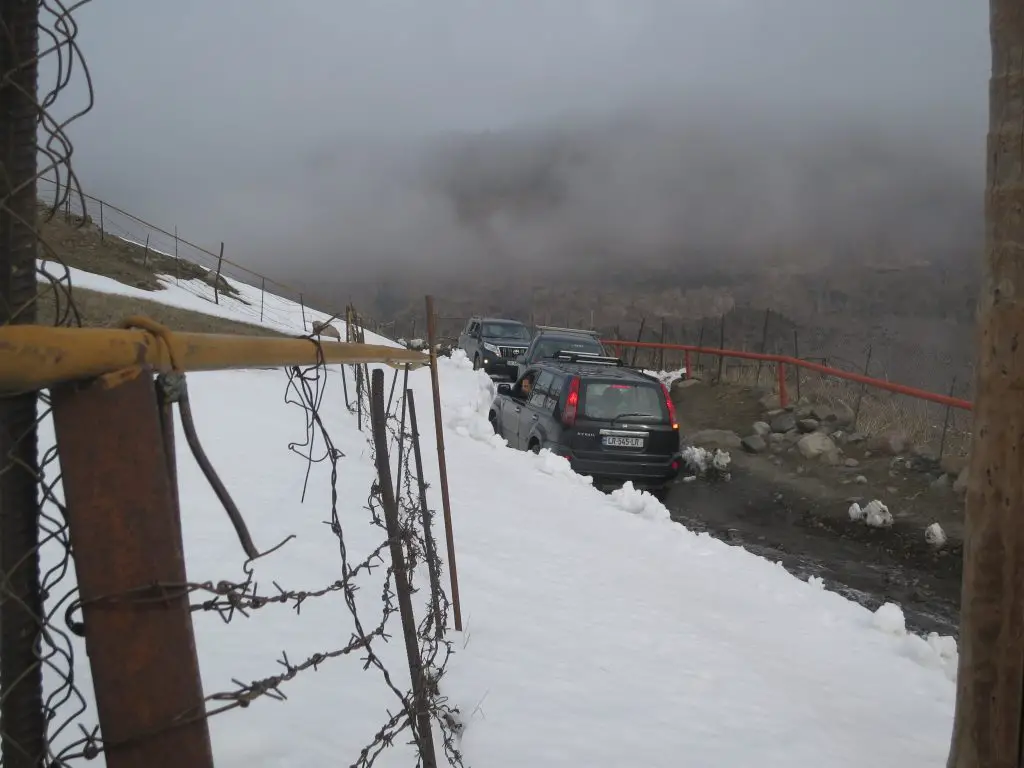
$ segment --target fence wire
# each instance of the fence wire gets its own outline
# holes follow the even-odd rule
[[[397,706],[349,764],[355,768],[370,768],[381,754],[406,733],[412,744],[419,745],[416,722],[422,710],[412,689],[399,681],[411,678],[408,669],[389,669],[380,650],[393,637],[402,637],[396,590],[397,568],[401,568],[414,594],[421,589],[421,583],[436,586],[441,566],[429,527],[435,513],[422,507],[419,486],[423,482],[407,459],[413,454],[412,433],[407,427],[404,392],[392,398],[385,413],[390,457],[400,456],[396,484],[402,562],[396,563],[387,555],[391,544],[382,508],[382,492],[379,479],[372,484],[363,509],[367,514],[354,521],[351,508],[342,512],[337,482],[346,456],[337,446],[321,414],[328,383],[327,370],[321,355],[318,364],[288,369],[284,401],[303,413],[303,438],[287,446],[306,463],[306,480],[300,501],[304,500],[313,464],[327,464],[330,469],[330,507],[326,522],[337,543],[341,578],[313,590],[294,590],[276,582],[263,586],[255,580],[251,560],[244,564],[245,581],[149,583],[124,593],[99,597],[85,603],[72,594],[53,604],[48,618],[64,617],[66,630],[49,629],[52,649],[47,659],[56,659],[72,670],[71,636],[84,634],[79,612],[86,606],[166,604],[169,599],[188,595],[193,614],[213,614],[226,624],[258,611],[287,606],[298,613],[308,602],[340,594],[349,614],[353,631],[343,643],[296,660],[283,653],[271,675],[247,681],[233,680],[233,687],[205,695],[206,712],[182,712],[165,725],[170,729],[247,706],[261,697],[285,700],[287,683],[302,673],[344,657],[357,657],[362,668],[378,675],[380,682],[394,695]],[[444,590],[426,588],[432,610],[425,610],[416,627],[416,640],[426,693],[426,712],[442,738],[443,751],[450,765],[461,766],[459,713],[442,693],[442,680],[454,648],[444,636],[450,604]],[[80,735],[49,759],[51,765],[64,767],[128,742],[107,743],[97,727],[87,728],[79,724]],[[362,560],[353,560],[346,538],[346,528],[368,520],[381,532],[381,540]],[[67,683],[51,694],[48,712],[67,707],[77,717],[87,708],[68,674]],[[379,608],[370,615],[356,603],[356,592],[377,584],[381,597]],[[349,401],[350,410],[370,413],[369,388],[364,377]],[[49,516],[48,530],[66,546],[66,524]],[[437,766],[433,756],[418,751],[417,765]],[[58,580],[70,565],[66,559],[52,570]],[[152,732],[134,736],[132,742],[156,735]],[[54,495],[51,500],[57,510],[64,511]],[[377,458],[371,441],[371,457]]]
[[[60,494],[60,470],[56,450],[45,445],[39,454],[39,433],[48,430],[49,396],[44,392],[8,396],[0,400],[0,497],[3,503],[0,512],[0,573],[0,763],[8,768],[61,764],[61,757],[52,753],[51,744],[65,739],[87,707],[75,678],[74,638],[63,622],[66,607],[76,596],[66,514]],[[0,311],[2,325],[47,322],[60,326],[80,326],[81,320],[73,295],[70,273],[42,232],[44,223],[75,199],[82,201],[80,185],[70,162],[74,148],[69,136],[69,126],[91,110],[94,101],[91,78],[77,41],[79,30],[73,14],[90,0],[72,3],[44,0],[37,2],[0,2],[0,129],[5,139],[0,144]],[[76,74],[84,82],[85,107],[58,119],[58,103]],[[38,179],[44,175],[55,179],[45,199],[37,198]],[[44,270],[36,259],[47,262]]]

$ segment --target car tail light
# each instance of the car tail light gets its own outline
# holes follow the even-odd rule
[[[663,392],[672,428],[677,430],[679,427],[676,409],[674,403],[671,398],[670,392],[664,383],[661,383],[661,388]]]
[[[573,426],[577,417],[579,398],[580,379],[577,375],[570,380],[569,391],[565,406],[562,412],[562,423],[566,426]]]

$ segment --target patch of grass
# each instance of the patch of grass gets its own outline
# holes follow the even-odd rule
[[[172,307],[150,300],[103,293],[76,287],[72,292],[74,303],[85,327],[118,327],[125,318],[131,315],[145,315],[175,331],[202,333],[218,333],[263,336],[284,336],[275,331],[259,326],[208,315],[199,312]],[[41,285],[42,290],[37,303],[37,324],[52,325],[56,320],[57,304],[54,291]]]
[[[48,208],[39,206],[39,225],[43,239],[61,261],[68,266],[109,277],[130,286],[145,290],[158,291],[164,289],[156,275],[171,275],[180,280],[199,280],[238,300],[242,300],[237,290],[222,275],[218,281],[216,272],[195,263],[158,253],[110,234],[103,234],[90,218],[60,213],[50,216]],[[52,259],[53,255],[40,246],[38,256],[43,259]]]

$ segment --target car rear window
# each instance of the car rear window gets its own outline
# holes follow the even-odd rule
[[[591,381],[584,383],[583,416],[598,420],[609,420],[628,416],[645,419],[665,420],[668,416],[663,394],[658,386],[653,384]]]

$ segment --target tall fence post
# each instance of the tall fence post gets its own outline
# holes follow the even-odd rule
[[[188,595],[183,586],[187,581],[179,516],[174,499],[156,389],[150,370],[142,369],[132,378],[101,378],[86,385],[70,384],[53,389],[53,419],[59,451],[85,631],[85,643],[94,684],[98,716],[108,768],[169,768],[183,765],[212,768],[213,760]]]
[[[261,283],[260,306],[260,322],[263,322],[264,318],[265,287],[265,277],[261,277]]]
[[[646,316],[642,317],[636,339],[637,344],[641,341],[645,326]],[[639,346],[634,346],[632,353],[631,361],[630,365],[635,368]]]
[[[724,311],[720,318],[720,329],[719,350],[723,350],[725,347],[725,314]],[[721,383],[723,379],[725,362],[725,355],[720,353],[718,356],[718,363],[717,382]]]
[[[99,200],[100,229],[101,241],[105,241],[104,209],[104,205],[102,200]]]
[[[176,224],[174,227],[174,250],[175,270],[176,284],[180,282],[180,271],[179,248],[178,232]]]
[[[951,404],[946,404],[945,409],[944,420],[942,429],[938,454],[939,459],[943,458],[951,413]],[[954,375],[951,381],[949,392],[949,397],[954,398],[957,381],[957,377]]]
[[[788,394],[786,376],[786,364],[780,361],[777,365],[778,384],[780,407],[783,408],[787,407],[789,399]]]
[[[691,367],[691,353],[689,349],[684,350],[684,373],[683,378],[688,379],[692,378]]]
[[[431,613],[435,631],[435,637],[439,639],[443,636],[445,629],[441,620],[440,603],[441,590],[440,585],[439,562],[432,530],[432,516],[429,509],[426,492],[426,482],[424,476],[417,415],[416,411],[414,393],[410,387],[404,392],[408,403],[410,430],[417,478],[426,556],[431,589]]]
[[[660,342],[662,346],[659,351],[659,370],[664,371],[665,369],[665,349],[664,345],[666,342],[666,319],[662,316],[661,326]]]
[[[424,768],[436,768],[437,763],[432,732],[431,717],[422,660],[420,656],[416,622],[411,601],[411,591],[402,543],[402,536],[388,453],[387,412],[385,408],[383,371],[378,368],[373,370],[371,384],[371,420],[380,495],[387,532],[395,587],[411,679],[415,712],[414,734]]]
[[[455,551],[443,433],[443,418],[440,399],[438,367],[436,344],[436,322],[433,298],[429,294],[426,298],[427,329],[437,449],[443,513],[445,525],[447,556],[451,586],[451,598],[456,631],[462,631],[462,621]]]
[[[42,701],[42,667],[37,652],[44,616],[39,573],[39,502],[37,432],[37,393],[33,392],[0,399],[0,529],[0,583],[4,587],[0,607],[0,719],[0,760],[5,768],[37,768],[45,762],[45,720]],[[0,25],[4,28],[0,50],[0,325],[36,323],[36,236],[33,228],[37,219],[36,155],[38,107],[37,102],[39,3],[22,0],[0,0]]]
[[[224,244],[222,240],[220,247],[215,278],[214,281],[215,303],[219,305],[219,288],[220,284],[224,250]]]
[[[795,377],[796,396],[798,402],[801,398],[801,370],[799,366],[795,366],[796,370],[794,371]],[[793,356],[796,361],[800,359],[798,335],[798,330],[794,327],[793,334],[793,338],[794,352]]]
[[[862,384],[859,390],[854,411],[853,422],[850,429],[856,430],[858,420],[863,398],[866,390],[866,385]],[[864,377],[869,375],[873,347],[869,346],[867,350],[865,364],[863,373]]]
[[[147,234],[145,244],[144,257],[143,266],[147,268],[148,264],[149,252],[150,234]]]
[[[759,351],[762,355],[766,353],[768,332],[770,315],[770,309],[765,311],[765,316],[763,326],[762,337]],[[760,376],[762,369],[762,364],[763,362],[760,358],[757,363],[755,386],[760,386]]]
[[[304,334],[307,330],[307,325],[306,310],[304,302],[304,297],[301,291],[299,294],[300,307],[302,317],[303,327]]]
[[[698,371],[700,367],[701,348],[703,348],[705,325],[704,319],[702,316],[698,336],[697,347],[698,349],[696,357],[695,367]]]

